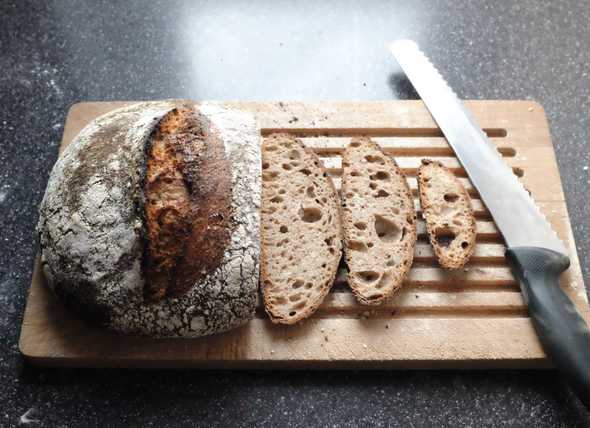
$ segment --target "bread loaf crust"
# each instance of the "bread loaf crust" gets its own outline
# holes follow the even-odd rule
[[[260,183],[259,135],[254,118],[247,113],[212,103],[193,105],[182,100],[136,104],[101,116],[84,128],[68,147],[53,169],[40,210],[39,230],[42,265],[48,284],[68,307],[82,316],[117,332],[147,335],[154,337],[192,337],[224,331],[242,324],[254,316],[258,278]],[[146,144],[155,127],[169,112],[178,107],[195,109],[195,114],[204,116],[209,124],[209,138],[205,138],[206,144],[218,138],[230,168],[229,183],[232,227],[222,256],[216,268],[205,266],[201,277],[186,291],[166,296],[157,302],[145,302],[144,297],[145,279],[142,264],[146,234],[142,183],[146,170]]]

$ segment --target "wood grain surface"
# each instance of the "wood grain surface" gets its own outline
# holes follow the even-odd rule
[[[262,138],[275,131],[288,132],[298,136],[322,158],[336,185],[340,188],[341,150],[356,135],[369,135],[388,153],[393,156],[409,177],[409,185],[417,199],[415,173],[423,157],[436,158],[458,175],[470,193],[477,218],[477,243],[474,256],[465,269],[455,272],[444,271],[439,268],[425,235],[424,221],[419,220],[415,262],[402,290],[381,307],[364,307],[357,304],[346,282],[346,271],[339,272],[332,291],[312,318],[296,326],[275,326],[268,321],[260,304],[255,319],[242,328],[220,335],[196,339],[153,339],[119,336],[88,325],[69,314],[47,288],[37,262],[24,317],[19,346],[24,356],[34,364],[57,366],[112,367],[132,367],[353,368],[533,368],[550,366],[535,334],[518,286],[504,259],[505,244],[490,215],[454,154],[421,101],[387,101],[383,102],[322,102],[316,103],[280,102],[227,102],[222,104],[252,112],[256,116]],[[572,299],[586,320],[590,320],[590,312],[570,225],[560,178],[544,112],[540,105],[529,101],[466,101],[467,106],[498,148],[504,159],[530,192],[570,251],[571,267],[562,277],[561,286]],[[67,118],[60,152],[85,125],[96,117],[130,102],[88,102],[72,105]]]

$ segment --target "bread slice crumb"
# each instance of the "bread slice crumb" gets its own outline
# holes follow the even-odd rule
[[[261,272],[261,284],[266,312],[274,323],[293,324],[309,316],[317,310],[332,286],[341,256],[342,236],[339,199],[332,182],[317,155],[305,147],[299,139],[286,134],[274,134],[265,138],[262,145],[262,202],[261,223],[262,227]]]
[[[428,159],[424,159],[418,171],[418,179],[420,200],[430,242],[441,266],[447,269],[460,269],[467,263],[475,250],[476,232],[476,223],[470,198],[467,192],[454,174],[439,162]]]
[[[400,288],[412,264],[416,239],[416,216],[412,197],[405,176],[394,160],[383,153],[377,144],[366,137],[354,139],[344,151],[342,164],[343,170],[342,184],[343,224],[345,240],[345,256],[349,272],[348,281],[358,301],[366,305],[377,305],[384,301]]]

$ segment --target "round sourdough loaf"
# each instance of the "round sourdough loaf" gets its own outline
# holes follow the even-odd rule
[[[254,119],[250,114],[214,103],[193,104],[182,100],[140,103],[116,110],[98,118],[84,128],[66,149],[54,167],[40,208],[39,233],[43,271],[49,285],[68,308],[85,318],[120,333],[148,335],[154,337],[193,337],[220,332],[239,326],[253,317],[256,301],[259,270],[259,216],[261,185],[259,137]]]

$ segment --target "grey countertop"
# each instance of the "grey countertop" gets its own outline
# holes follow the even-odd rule
[[[34,230],[37,211],[59,143],[68,106],[81,100],[130,100],[170,98],[268,100],[359,100],[415,98],[413,90],[394,76],[400,71],[386,49],[386,42],[403,36],[417,40],[463,99],[535,99],[546,109],[556,150],[581,263],[588,284],[590,221],[589,193],[590,155],[586,141],[590,136],[590,7],[587,1],[325,1],[204,1],[200,2],[128,1],[106,2],[88,1],[3,1],[0,5],[0,214],[2,234],[0,248],[0,427],[25,423],[42,426],[249,425],[438,426],[585,426],[590,419],[555,371],[403,372],[186,372],[94,370],[23,370],[16,345],[36,249]]]

